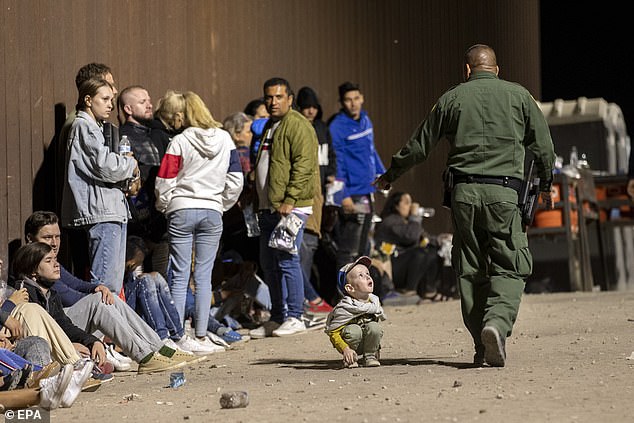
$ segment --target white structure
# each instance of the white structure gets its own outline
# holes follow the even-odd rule
[[[576,100],[566,100],[558,99],[549,103],[538,103],[544,114],[551,129],[556,149],[558,144],[566,144],[575,143],[581,153],[586,150],[583,142],[601,142],[605,143],[606,162],[601,170],[611,175],[626,174],[628,170],[628,161],[630,150],[630,141],[621,109],[616,103],[609,103],[602,98],[592,98],[580,97]],[[602,139],[570,141],[556,138],[555,130],[565,124],[571,127],[594,122],[602,122],[605,131]],[[567,151],[558,151],[558,154],[567,157]]]

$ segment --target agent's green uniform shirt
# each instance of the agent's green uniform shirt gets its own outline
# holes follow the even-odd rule
[[[478,176],[524,178],[525,147],[535,153],[535,167],[542,182],[540,189],[549,190],[555,156],[552,141],[547,123],[540,109],[528,91],[520,85],[501,80],[492,72],[473,72],[468,81],[449,90],[442,95],[425,120],[402,149],[392,157],[392,164],[384,176],[387,181],[393,181],[415,164],[425,160],[439,140],[446,138],[450,144],[447,165],[459,173]],[[510,336],[518,312],[525,280],[532,272],[532,260],[517,204],[518,194],[512,188],[494,184],[458,183],[452,193],[452,216],[454,228],[452,255],[452,264],[457,275],[461,296],[463,319],[474,340],[476,352],[483,349],[480,334],[484,325],[494,325],[504,337]]]
[[[529,92],[520,85],[499,79],[493,72],[474,72],[467,82],[458,85],[442,95],[425,120],[416,130],[407,144],[393,156],[391,165],[385,175],[386,181],[394,181],[414,165],[425,160],[435,145],[443,138],[448,139],[451,147],[446,165],[464,174],[488,176],[506,176],[524,179],[525,146],[536,155],[535,166],[541,181],[551,181],[555,156],[549,129],[542,112]]]

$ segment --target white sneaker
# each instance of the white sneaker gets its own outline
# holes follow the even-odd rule
[[[72,374],[71,380],[64,393],[61,402],[60,407],[65,408],[69,408],[75,401],[77,397],[82,390],[84,383],[91,377],[94,364],[91,360],[84,360],[79,366],[79,368],[75,369]]]
[[[225,348],[215,344],[207,338],[201,339],[193,338],[188,335],[184,335],[180,340],[175,343],[183,350],[189,351],[197,355],[203,355],[218,352],[225,351]]]
[[[52,377],[43,379],[39,381],[40,391],[40,401],[39,406],[47,410],[51,410],[57,408],[62,400],[63,396],[69,385],[73,376],[74,368],[72,364],[66,364],[57,375]]]
[[[249,331],[249,336],[254,339],[262,339],[266,337],[269,337],[273,335],[273,331],[279,328],[280,324],[274,321],[264,321],[260,327],[253,329]]]
[[[306,327],[304,323],[300,320],[296,318],[290,317],[280,326],[272,332],[272,336],[279,337],[289,336],[297,334],[306,332]]]
[[[123,356],[115,351],[111,344],[106,350],[106,357],[107,361],[111,363],[114,367],[115,371],[129,371],[131,368],[131,364],[126,360],[122,360],[117,357],[118,356],[122,358],[129,359]]]
[[[110,344],[109,347],[113,356],[118,360],[121,362],[130,364],[134,363],[134,360],[129,357],[119,353],[116,349],[114,345]]]

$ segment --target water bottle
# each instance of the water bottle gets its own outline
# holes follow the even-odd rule
[[[257,216],[254,211],[252,203],[247,205],[242,210],[243,214],[245,223],[247,230],[247,237],[256,237],[260,235],[260,230],[258,221]]]
[[[120,141],[119,146],[119,154],[122,155],[129,155],[127,154],[131,152],[131,145],[127,135],[123,135]]]
[[[226,409],[233,408],[243,408],[248,406],[249,402],[248,393],[244,391],[236,391],[232,392],[226,392],[222,394],[219,401],[222,408]]]
[[[184,374],[184,372],[175,372],[170,374],[170,381],[169,386],[172,388],[177,388],[185,384],[186,380]]]

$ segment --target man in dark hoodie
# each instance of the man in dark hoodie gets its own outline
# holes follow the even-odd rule
[[[335,151],[332,145],[332,139],[328,128],[322,119],[323,112],[316,93],[312,88],[305,86],[299,90],[296,103],[300,113],[310,121],[317,135],[319,145],[318,156],[320,175],[320,185],[322,189],[322,196],[326,195],[327,186],[336,180],[336,158]],[[300,258],[304,280],[304,295],[307,301],[306,312],[314,314],[328,313],[333,309],[327,302],[323,300],[311,283],[311,271],[313,263],[313,258],[319,244],[322,212],[315,209],[313,214],[308,218],[300,251]]]

